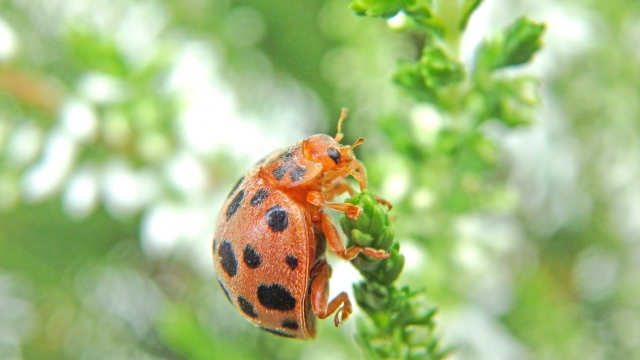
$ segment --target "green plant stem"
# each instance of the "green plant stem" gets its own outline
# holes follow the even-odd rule
[[[434,15],[442,20],[445,27],[442,43],[451,57],[458,60],[460,56],[460,48],[462,32],[460,31],[459,27],[461,7],[458,1],[444,0],[436,0],[434,3]]]
[[[348,246],[356,245],[386,250],[390,255],[388,259],[379,260],[360,254],[351,262],[366,279],[354,285],[355,300],[368,316],[368,320],[361,320],[358,325],[359,329],[357,341],[363,347],[370,358],[377,359],[423,358],[434,359],[441,359],[446,352],[440,350],[434,331],[433,318],[436,312],[434,308],[427,308],[418,292],[411,292],[408,287],[398,288],[394,285],[403,268],[405,260],[400,251],[400,244],[394,240],[394,231],[388,215],[388,210],[385,205],[381,204],[369,190],[364,190],[345,201],[363,208],[363,213],[355,220],[342,215],[340,224],[348,239]]]

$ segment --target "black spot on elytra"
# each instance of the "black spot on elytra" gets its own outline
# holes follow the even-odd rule
[[[287,167],[285,166],[280,166],[278,167],[272,171],[272,175],[279,181],[281,181],[283,178],[287,170]]]
[[[290,170],[293,165],[291,162],[293,158],[292,149],[293,148],[289,148],[280,155],[279,158],[284,164],[284,165],[279,166],[272,171],[272,175],[277,179],[275,180],[281,181],[284,177],[286,173]]]
[[[243,199],[245,191],[241,190],[233,199],[229,206],[228,207],[226,212],[227,218],[227,220],[229,220],[231,216],[235,214],[240,207]]]
[[[237,272],[238,263],[230,242],[226,240],[223,240],[220,245],[218,253],[220,262],[224,271],[231,277],[235,276]]]
[[[267,190],[263,189],[259,189],[256,193],[252,198],[251,200],[251,204],[252,206],[256,206],[260,204],[269,194],[269,192]]]
[[[230,303],[232,303],[229,293],[226,288],[220,280],[218,280],[220,286],[227,298]]]
[[[341,160],[341,156],[339,152],[335,149],[331,148],[329,150],[328,148],[327,155],[337,164],[339,164]]]
[[[298,264],[298,259],[296,256],[289,254],[285,257],[285,261],[290,268],[291,270],[295,270],[297,268]]]
[[[246,265],[251,268],[256,268],[261,265],[261,257],[249,243],[245,248],[244,251],[243,255],[243,259]]]
[[[282,285],[277,283],[271,284],[262,284],[257,287],[257,296],[260,303],[266,308],[275,310],[286,311],[294,309],[296,304],[296,300],[288,289]]]
[[[296,182],[300,180],[305,176],[306,172],[306,168],[298,166],[294,167],[291,171],[290,169],[289,175],[291,179],[292,182]]]
[[[238,188],[241,185],[245,178],[245,176],[242,176],[236,183],[231,190],[228,195],[227,198],[231,196]]]
[[[283,162],[288,163],[293,159],[292,148],[290,148],[282,154],[281,153],[280,158]]]
[[[275,205],[267,210],[265,216],[265,220],[269,226],[273,231],[280,232],[285,230],[288,226],[288,216],[286,211],[279,205]]]
[[[297,322],[292,320],[284,320],[281,325],[282,327],[293,330],[298,330],[299,328],[299,326]]]
[[[239,308],[247,315],[251,317],[256,318],[258,315],[255,310],[253,305],[245,298],[241,296],[237,297]]]
[[[291,334],[285,332],[280,330],[263,327],[259,327],[263,330],[279,336],[290,338],[295,338],[295,335]]]

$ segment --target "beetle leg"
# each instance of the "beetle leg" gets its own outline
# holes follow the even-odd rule
[[[337,255],[346,260],[350,260],[356,257],[360,252],[368,256],[378,259],[384,259],[389,257],[389,253],[387,253],[383,250],[360,246],[356,245],[346,248],[339,233],[330,216],[326,213],[322,213],[322,229],[325,236],[330,247],[335,251]]]
[[[360,253],[378,259],[388,258],[389,254],[382,250],[359,246],[356,245],[346,248],[339,233],[330,216],[326,212],[321,212],[321,226],[328,243],[335,252],[342,258],[346,260],[350,260],[354,258]],[[307,193],[307,201],[310,203],[319,207],[325,207],[344,212],[349,218],[356,219],[363,210],[356,205],[345,203],[327,203],[324,199],[323,194],[317,191],[311,191]]]
[[[360,190],[365,190],[368,186],[366,178],[366,169],[362,163],[357,159],[353,158],[347,167],[334,171],[329,172],[325,174],[324,179],[325,184],[331,184],[349,176],[351,176],[358,182]]]
[[[359,184],[360,190],[363,190],[367,188],[366,171],[366,169],[363,164],[359,160],[354,158],[351,162],[350,170],[348,171],[350,175],[351,175],[357,180]],[[356,170],[357,172],[355,175],[352,170]]]
[[[361,214],[362,210],[361,208],[355,205],[346,203],[330,203],[326,202],[324,195],[320,192],[316,191],[309,191],[307,194],[307,201],[312,204],[319,207],[327,207],[339,211],[344,212],[350,219],[355,219]]]
[[[346,192],[350,196],[354,196],[355,192],[350,183],[343,178],[341,178],[329,184],[323,192],[328,200],[332,200],[336,196],[340,195]]]
[[[329,292],[329,278],[331,277],[332,269],[326,261],[322,260],[312,270],[311,275],[313,278],[310,289],[311,303],[312,309],[315,315],[321,319],[325,319],[335,312],[334,323],[336,327],[347,319],[352,312],[352,305],[348,296],[345,292],[342,292],[330,301],[328,300]]]
[[[387,207],[389,211],[390,210],[393,208],[392,204],[388,202],[388,201],[383,198],[380,197],[376,195],[375,197],[378,203],[379,203]]]

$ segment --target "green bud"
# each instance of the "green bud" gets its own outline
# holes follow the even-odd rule
[[[400,11],[405,8],[415,4],[415,0],[355,0],[350,4],[350,8],[358,15],[362,16],[381,17],[386,19],[395,16]]]
[[[397,279],[404,266],[404,257],[399,251],[400,245],[394,242],[394,232],[389,219],[387,207],[379,203],[369,190],[365,189],[345,202],[359,206],[363,209],[361,216],[354,220],[342,215],[339,222],[348,238],[348,246],[355,245],[390,251],[390,258],[381,260],[360,254],[351,262],[367,280],[381,284],[390,285]]]
[[[346,200],[347,203],[353,204],[361,207],[363,211],[361,215],[356,219],[350,219],[345,216],[341,216],[340,223],[343,230],[350,240],[350,245],[354,244],[356,245],[377,248],[388,249],[391,243],[388,238],[393,236],[386,206],[378,203],[377,199],[373,196],[369,190],[365,189],[360,193],[355,195],[351,198]],[[387,247],[380,246],[385,244]]]
[[[403,269],[405,262],[405,258],[399,251],[399,244],[397,243],[390,249],[390,258],[382,261],[384,267],[383,272],[379,274],[380,283],[388,285],[392,284],[399,276]]]
[[[364,233],[357,229],[353,229],[351,232],[351,237],[349,237],[353,239],[353,242],[365,247],[370,247],[374,246],[373,243],[374,238],[370,235]]]
[[[378,241],[377,247],[383,249],[387,249],[393,244],[394,236],[394,231],[392,226],[387,226],[385,230],[382,233],[381,231],[381,235],[378,239],[379,243]]]
[[[432,46],[427,46],[424,50],[418,63],[406,62],[400,62],[398,68],[394,76],[394,81],[409,91],[416,99],[427,102],[434,102],[438,99],[436,89],[462,81],[466,77],[463,65],[450,57],[440,48]]]
[[[390,299],[389,290],[384,286],[370,282],[360,282],[353,285],[355,299],[360,307],[368,313],[372,314],[372,313],[384,311],[388,307]]]
[[[390,285],[396,281],[402,271],[405,262],[405,258],[399,251],[399,245],[397,242],[390,250],[390,256],[388,259],[380,260],[373,259],[365,256],[358,256],[353,260],[353,264],[366,279],[384,285]]]

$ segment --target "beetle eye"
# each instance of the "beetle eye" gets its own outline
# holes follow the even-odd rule
[[[336,164],[339,164],[341,160],[341,158],[340,153],[335,149],[331,148],[332,149],[328,149],[327,154]]]

